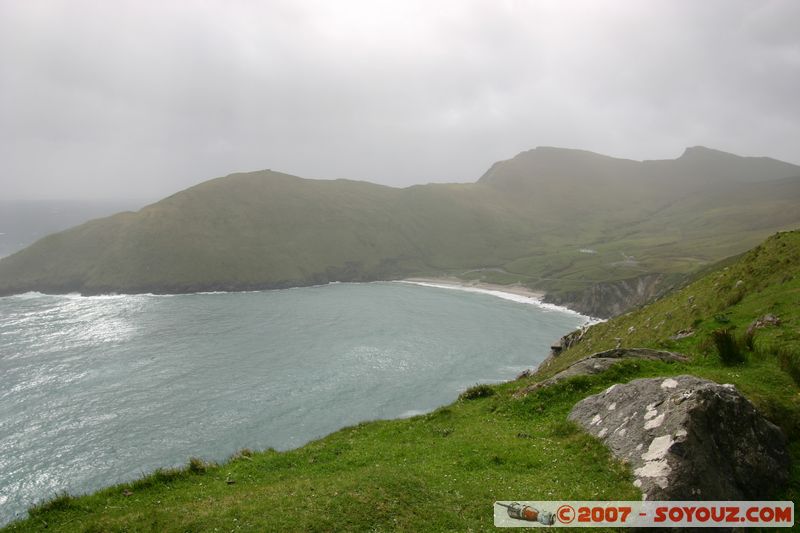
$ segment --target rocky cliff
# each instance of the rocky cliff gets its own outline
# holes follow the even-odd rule
[[[668,291],[675,282],[672,278],[663,274],[654,273],[621,280],[599,283],[590,286],[584,290],[549,293],[544,297],[546,302],[567,307],[586,315],[601,318],[608,318],[619,315],[649,302]]]

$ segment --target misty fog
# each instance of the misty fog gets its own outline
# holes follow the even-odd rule
[[[142,198],[153,200],[206,179],[237,171],[271,168],[306,177],[358,179],[399,186],[432,181],[474,181],[494,162],[539,145],[574,147],[632,159],[675,158],[685,146],[704,145],[744,155],[763,155],[797,163],[800,132],[800,31],[800,3],[791,1],[513,2],[476,1],[412,2],[366,1],[287,1],[174,3],[58,1],[0,3],[0,192],[3,200]]]

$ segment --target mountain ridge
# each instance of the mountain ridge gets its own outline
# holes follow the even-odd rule
[[[549,297],[579,307],[578,311],[602,316],[634,304],[616,291],[597,290],[605,283],[634,287],[636,278],[657,273],[660,285],[647,290],[657,294],[678,277],[703,265],[740,252],[772,232],[800,224],[800,166],[762,158],[744,158],[703,148],[699,163],[688,165],[680,159],[651,162],[620,159],[580,150],[540,147],[495,164],[475,183],[428,184],[397,188],[356,180],[312,180],[270,170],[233,174],[199,183],[134,212],[123,212],[51,235],[0,261],[0,295],[36,290],[42,292],[181,292],[267,289],[342,281],[368,281],[420,275],[450,275],[502,284],[516,283],[547,292]],[[579,293],[589,290],[623,299],[616,303],[581,297]]]

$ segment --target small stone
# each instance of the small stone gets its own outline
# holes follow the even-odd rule
[[[770,326],[780,326],[781,322],[780,318],[775,315],[771,314],[766,314],[756,320],[748,326],[747,333],[751,335],[758,329],[764,328]]]
[[[684,338],[690,337],[694,335],[694,330],[690,328],[682,329],[677,332],[673,335],[669,337],[672,340],[680,340]]]
[[[533,375],[534,371],[530,369],[525,369],[519,374],[518,374],[516,378],[517,380],[527,378]]]

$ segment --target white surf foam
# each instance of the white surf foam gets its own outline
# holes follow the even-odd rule
[[[44,297],[48,295],[35,291],[29,291],[29,292],[13,295],[6,296],[3,298],[9,298],[25,300],[39,298]]]

